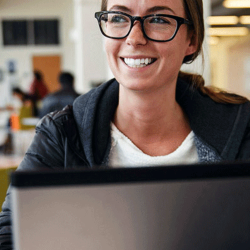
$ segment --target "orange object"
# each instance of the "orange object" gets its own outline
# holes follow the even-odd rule
[[[20,119],[18,115],[14,113],[13,113],[10,118],[10,121],[11,129],[14,131],[20,130]]]

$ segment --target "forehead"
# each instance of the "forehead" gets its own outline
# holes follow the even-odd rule
[[[134,14],[145,13],[149,10],[154,8],[155,7],[165,7],[167,13],[168,12],[172,12],[170,11],[174,12],[169,14],[184,15],[184,11],[183,0],[108,0],[107,3],[107,10],[114,10],[125,7],[124,9],[128,9],[131,14]]]

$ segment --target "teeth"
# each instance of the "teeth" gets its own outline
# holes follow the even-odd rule
[[[131,58],[124,58],[124,61],[128,66],[133,67],[144,67],[151,63],[152,61],[152,59],[150,58],[135,59]]]
[[[135,61],[135,65],[138,66],[141,64],[140,59],[136,59]]]

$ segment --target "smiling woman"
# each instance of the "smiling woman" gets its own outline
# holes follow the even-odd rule
[[[109,65],[115,77],[109,81],[81,96],[74,102],[73,106],[69,106],[62,110],[47,115],[40,121],[36,129],[36,134],[24,158],[17,170],[31,170],[85,168],[94,169],[98,167],[110,168],[203,163],[243,160],[250,160],[250,103],[246,98],[220,91],[215,91],[204,86],[203,76],[188,74],[180,71],[182,64],[192,62],[200,54],[204,37],[203,5],[201,0],[102,0],[102,10],[95,13],[100,30],[105,37],[105,48]],[[10,202],[11,192],[8,192],[0,218],[0,246],[7,247],[2,249],[11,249]]]

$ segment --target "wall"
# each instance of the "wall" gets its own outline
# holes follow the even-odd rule
[[[249,98],[250,98],[250,36],[246,39],[245,39],[239,43],[230,47],[229,49],[228,72],[228,87],[232,92],[236,92]]]
[[[93,84],[97,83],[102,82],[108,79],[108,69],[106,57],[104,50],[103,41],[103,37],[99,29],[97,21],[94,17],[94,13],[100,10],[101,2],[100,0],[74,0],[74,13],[75,25],[74,36],[75,44],[76,66],[76,89],[80,92],[87,92],[91,88]]]
[[[15,83],[19,83],[24,90],[28,89],[32,76],[32,55],[49,55],[58,54],[62,56],[62,70],[68,70],[74,73],[75,67],[74,43],[69,34],[74,25],[73,14],[74,16],[72,0],[55,0],[51,1],[31,0],[0,0],[0,19],[14,19],[23,18],[27,19],[38,18],[57,18],[61,21],[60,38],[61,43],[60,46],[19,46],[3,47],[2,42],[2,31],[0,26],[0,37],[1,41],[0,46],[0,69],[7,70],[6,64],[8,60],[12,60],[16,61],[18,71],[16,76],[12,76],[12,80],[5,78],[5,81],[12,81]]]
[[[220,38],[218,44],[210,46],[211,55],[210,53],[211,63],[211,82],[213,86],[232,92],[245,96],[250,98],[250,87],[247,89],[245,85],[246,81],[246,74],[249,74],[250,69],[246,69],[246,62],[250,56],[250,35],[246,37],[225,37]]]
[[[71,71],[75,76],[75,87],[79,93],[83,93],[87,91],[91,88],[93,83],[101,82],[108,79],[108,71],[106,59],[102,43],[103,39],[93,12],[100,10],[100,0],[55,0],[51,1],[33,0],[0,0],[0,19],[13,18],[11,19],[26,18],[59,18],[61,22],[61,28],[60,32],[61,46],[33,46],[3,47],[1,41],[0,48],[0,69],[6,70],[6,62],[9,60],[15,60],[17,63],[18,71],[17,75],[4,80],[6,81],[20,84],[24,90],[27,90],[32,78],[32,55],[49,55],[58,54],[62,56],[62,69]],[[2,32],[0,26],[0,39],[2,42]],[[0,86],[0,90],[4,88]],[[7,91],[5,86],[5,93]]]

